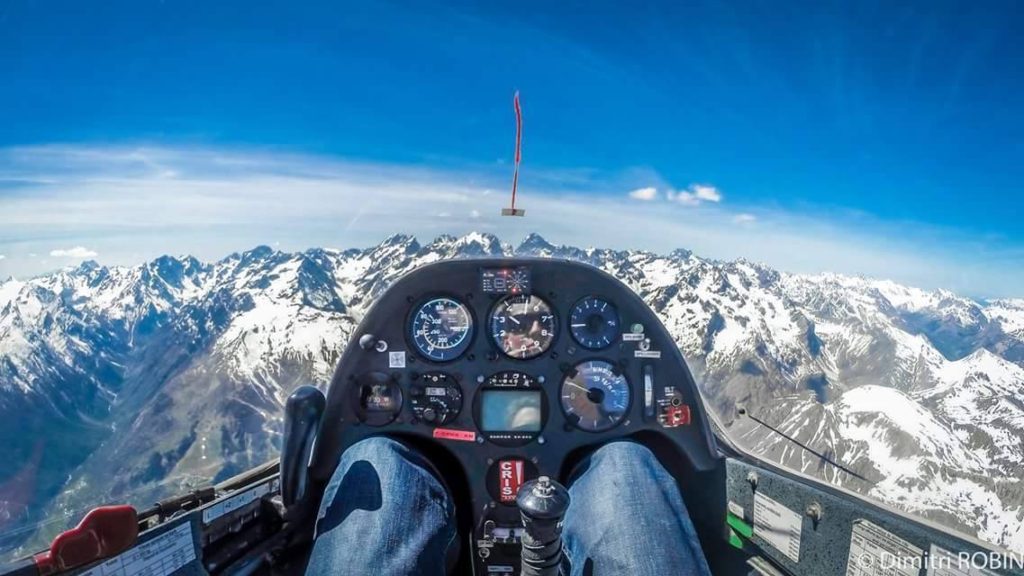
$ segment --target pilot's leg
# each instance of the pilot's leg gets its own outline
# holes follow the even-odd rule
[[[325,575],[373,575],[444,574],[449,553],[456,547],[457,532],[452,500],[430,465],[421,455],[398,441],[380,436],[361,441],[344,452],[323,497],[317,519],[316,537],[306,574]]]
[[[674,480],[647,448],[631,442],[614,442],[599,448],[578,470],[569,488],[571,502],[565,517],[563,536],[572,576],[592,573],[596,575],[635,574],[710,575],[696,533]]]

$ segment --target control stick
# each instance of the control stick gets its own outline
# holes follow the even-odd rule
[[[281,496],[288,518],[301,515],[309,498],[307,492],[309,480],[308,467],[314,442],[326,404],[325,396],[320,390],[312,386],[306,385],[298,387],[288,398],[285,407],[284,427],[280,463]]]
[[[525,530],[521,540],[521,576],[558,576],[563,553],[563,548],[561,536],[564,516],[570,503],[569,493],[562,485],[546,476],[542,476],[537,479],[524,483],[517,494],[516,500]]]

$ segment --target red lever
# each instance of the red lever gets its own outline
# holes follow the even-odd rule
[[[97,560],[113,556],[131,547],[136,541],[138,534],[138,517],[135,509],[127,505],[98,507],[88,512],[76,527],[59,534],[53,541],[49,550],[33,556],[38,571],[41,576],[62,572],[91,563]]]

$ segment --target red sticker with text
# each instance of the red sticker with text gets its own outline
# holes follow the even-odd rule
[[[474,442],[476,439],[476,433],[473,431],[458,430],[442,428],[435,428],[433,431],[433,437],[437,439],[452,440]]]
[[[511,459],[507,460],[500,460],[498,465],[499,479],[499,493],[500,501],[504,503],[514,502],[520,488],[525,481],[524,461],[516,459]]]
[[[691,424],[691,415],[689,405],[683,405],[671,408],[668,414],[668,421],[671,426],[683,426]]]

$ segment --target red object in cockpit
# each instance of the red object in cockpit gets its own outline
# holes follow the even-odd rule
[[[499,491],[499,498],[502,503],[514,502],[520,488],[525,481],[525,468],[524,461],[519,459],[507,459],[498,461]]]
[[[34,556],[34,561],[39,575],[44,575],[67,571],[120,553],[132,546],[136,541],[139,531],[137,511],[132,507],[127,505],[115,505],[98,507],[90,511],[77,526],[60,534],[53,540],[50,549]]]

